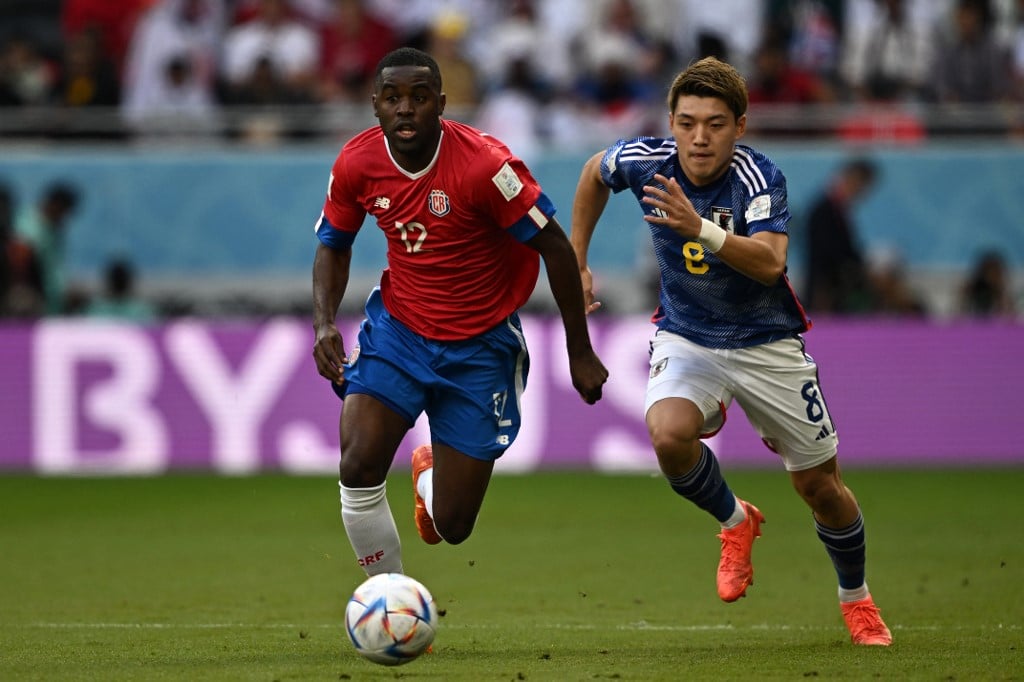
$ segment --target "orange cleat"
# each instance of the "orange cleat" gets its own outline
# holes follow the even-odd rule
[[[870,595],[866,598],[852,602],[841,602],[840,606],[847,626],[851,634],[851,640],[855,645],[878,646],[889,646],[892,641],[892,636],[890,631],[883,621],[879,610]]]
[[[752,546],[755,539],[761,535],[760,526],[765,520],[763,514],[751,504],[737,498],[737,503],[743,505],[746,515],[745,521],[734,528],[724,529],[718,536],[721,540],[721,556],[717,574],[717,587],[720,598],[726,602],[733,602],[745,596],[747,587],[753,584],[753,567],[751,561]]]
[[[422,445],[414,450],[412,454],[412,470],[415,505],[415,523],[420,537],[428,544],[434,545],[441,543],[443,539],[437,532],[432,519],[427,511],[424,500],[418,492],[417,485],[419,477],[423,471],[433,467],[432,449],[431,445]]]

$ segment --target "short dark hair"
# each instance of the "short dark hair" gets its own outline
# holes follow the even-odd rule
[[[745,114],[748,106],[748,93],[745,80],[734,67],[712,56],[693,63],[676,77],[671,85],[667,101],[670,112],[674,112],[679,97],[687,95],[708,98],[718,98],[724,102],[737,119]]]
[[[79,197],[78,191],[72,184],[62,181],[58,181],[47,186],[44,192],[44,201],[69,211],[74,210],[77,205]]]
[[[375,75],[375,88],[379,90],[382,85],[382,74],[385,68],[404,66],[428,67],[439,92],[442,87],[442,82],[440,69],[436,61],[428,54],[420,50],[409,47],[403,47],[392,51],[383,57],[377,65]]]
[[[119,295],[126,295],[132,292],[134,281],[134,277],[135,273],[131,263],[125,258],[115,258],[108,262],[105,272],[105,279],[108,293]]]
[[[879,174],[878,166],[872,159],[865,157],[854,157],[846,161],[843,165],[843,172],[858,177],[866,183],[870,184],[876,180]]]

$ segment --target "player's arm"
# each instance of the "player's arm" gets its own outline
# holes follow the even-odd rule
[[[781,233],[762,231],[748,237],[729,234],[723,246],[716,254],[721,260],[737,271],[767,286],[775,284],[785,271],[788,246],[788,235]]]
[[[565,332],[573,385],[587,403],[592,404],[600,399],[603,385],[607,379],[609,373],[592,348],[585,313],[583,292],[576,258],[572,246],[558,222],[552,217],[542,229],[525,243],[539,253],[544,262],[549,284],[560,313]]]
[[[594,231],[607,203],[611,190],[604,182],[601,176],[601,162],[605,153],[603,150],[592,156],[584,165],[578,183],[573,203],[570,241],[578,266],[583,289],[584,300],[588,314],[601,306],[600,302],[595,300],[593,284],[593,276],[588,264],[588,250]]]
[[[349,282],[351,257],[352,253],[351,246],[337,249],[320,242],[316,251],[313,267],[313,323],[315,334],[314,357],[318,371],[324,377],[340,384],[343,380],[343,365],[346,355],[342,337],[336,326],[336,316]]]
[[[729,233],[699,215],[676,180],[657,174],[653,178],[665,187],[645,186],[643,202],[659,209],[661,214],[644,216],[647,222],[664,225],[686,238],[700,243],[733,269],[767,286],[773,285],[785,272],[788,244],[788,235],[781,233],[763,231],[747,237]]]
[[[312,273],[314,343],[313,356],[320,374],[338,385],[344,381],[344,364],[347,360],[343,339],[336,326],[336,317],[349,283],[352,245],[365,217],[365,210],[354,197],[355,192],[347,171],[349,155],[345,147],[335,161],[329,179],[323,209],[314,229],[318,242]]]

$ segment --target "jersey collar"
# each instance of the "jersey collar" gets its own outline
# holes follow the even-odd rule
[[[415,173],[410,172],[401,167],[393,157],[386,135],[384,140],[389,158],[396,169],[411,180],[415,180],[427,174],[435,165],[439,156],[440,150],[444,135],[443,126],[442,128],[435,153],[428,165],[421,170]]]

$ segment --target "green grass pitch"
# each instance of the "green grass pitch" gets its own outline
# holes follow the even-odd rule
[[[429,586],[443,612],[433,652],[399,668],[379,667],[360,658],[348,643],[341,624],[345,601],[363,575],[355,565],[339,519],[336,481],[329,477],[264,476],[235,478],[189,475],[134,479],[0,477],[0,680],[755,680],[1024,680],[1024,469],[983,471],[849,471],[846,476],[864,508],[868,529],[869,583],[896,640],[890,649],[850,646],[836,601],[834,574],[806,511],[781,470],[731,472],[730,485],[765,512],[764,536],[755,544],[756,583],[737,604],[721,604],[713,587],[718,548],[714,521],[675,495],[659,477],[561,473],[495,477],[474,535],[464,545],[428,547],[414,533],[409,473],[395,471],[388,488],[402,537],[406,571]]]

